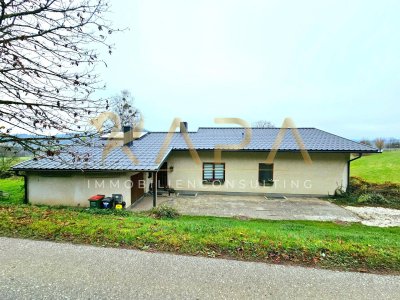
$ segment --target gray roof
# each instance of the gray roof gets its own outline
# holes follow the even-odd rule
[[[168,133],[164,132],[150,132],[134,141],[130,147],[115,147],[105,156],[104,151],[107,140],[92,147],[76,147],[68,151],[72,153],[78,153],[78,159],[67,153],[63,153],[56,157],[25,161],[13,167],[13,170],[81,170],[100,171],[104,170],[117,171],[134,171],[157,170],[162,162],[172,150],[185,150],[189,149],[182,134],[178,132],[173,133],[171,141],[166,147],[159,164],[156,160]],[[306,149],[311,152],[337,152],[360,153],[377,153],[379,150],[315,128],[297,128]],[[196,132],[189,132],[189,136],[196,150],[213,150],[218,145],[227,145],[221,148],[227,150],[233,150],[228,145],[238,144],[243,140],[245,128],[201,128]],[[240,151],[268,151],[272,149],[280,128],[252,128],[250,142]],[[296,152],[300,150],[293,133],[294,129],[287,129],[277,151],[289,151]],[[138,162],[133,161],[128,153],[131,150]]]

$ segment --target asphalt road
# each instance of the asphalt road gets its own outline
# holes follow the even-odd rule
[[[246,262],[145,252],[130,250],[106,248],[5,238],[0,238],[0,299],[172,299],[353,299],[400,299],[400,277],[332,271]]]

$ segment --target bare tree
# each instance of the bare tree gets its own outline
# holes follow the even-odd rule
[[[372,145],[371,141],[365,138],[361,140],[360,143],[368,146],[372,146]]]
[[[104,0],[44,0],[40,1],[12,0],[0,0],[0,137],[3,142],[10,142],[35,152],[52,148],[60,142],[55,133],[71,133],[75,136],[88,135],[90,129],[84,124],[98,112],[109,108],[106,100],[94,99],[93,92],[104,87],[95,69],[99,63],[103,63],[97,49],[102,45],[111,55],[112,47],[107,41],[108,35],[114,32],[109,21],[105,19],[109,6]],[[53,135],[53,137],[44,141],[37,138],[31,140],[20,138],[13,134],[16,130],[32,134]]]
[[[140,111],[135,107],[134,102],[134,98],[129,90],[122,90],[119,94],[111,98],[110,104],[111,110],[119,116],[121,123],[121,127],[126,126],[133,126],[139,122],[140,116]]]
[[[376,138],[374,142],[375,146],[380,150],[382,150],[384,148],[385,144],[385,140],[382,138]]]
[[[264,120],[260,120],[258,121],[254,123],[253,122],[253,127],[260,128],[276,128],[276,127],[272,122]]]
[[[392,138],[387,139],[385,143],[385,148],[393,149],[397,149],[400,148],[400,139],[398,139],[391,137]]]

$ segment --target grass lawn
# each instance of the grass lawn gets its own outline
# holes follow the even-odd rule
[[[359,177],[367,181],[371,182],[380,183],[389,182],[400,183],[400,151],[388,151],[381,154],[375,154],[364,156],[360,159],[356,160],[351,163],[351,176]]]
[[[173,219],[157,219],[145,214],[136,214],[126,211],[112,213],[107,210],[80,209],[8,204],[2,203],[0,207],[0,235],[4,236],[89,244],[112,247],[118,247],[147,250],[165,251],[185,254],[277,263],[286,263],[337,269],[377,272],[386,272],[400,274],[400,228],[385,228],[369,227],[357,224],[304,221],[241,220],[230,218],[183,216]]]
[[[0,198],[0,203],[5,201],[13,203],[21,203],[23,202],[24,194],[24,185],[23,178],[21,177],[12,177],[10,178],[4,179],[0,179],[0,190],[6,192],[10,194],[10,199],[8,200],[1,200]]]

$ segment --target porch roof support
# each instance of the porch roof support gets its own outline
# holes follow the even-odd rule
[[[153,172],[153,184],[152,182],[153,190],[153,207],[156,207],[157,205],[157,191],[158,183],[157,176],[158,172]]]

